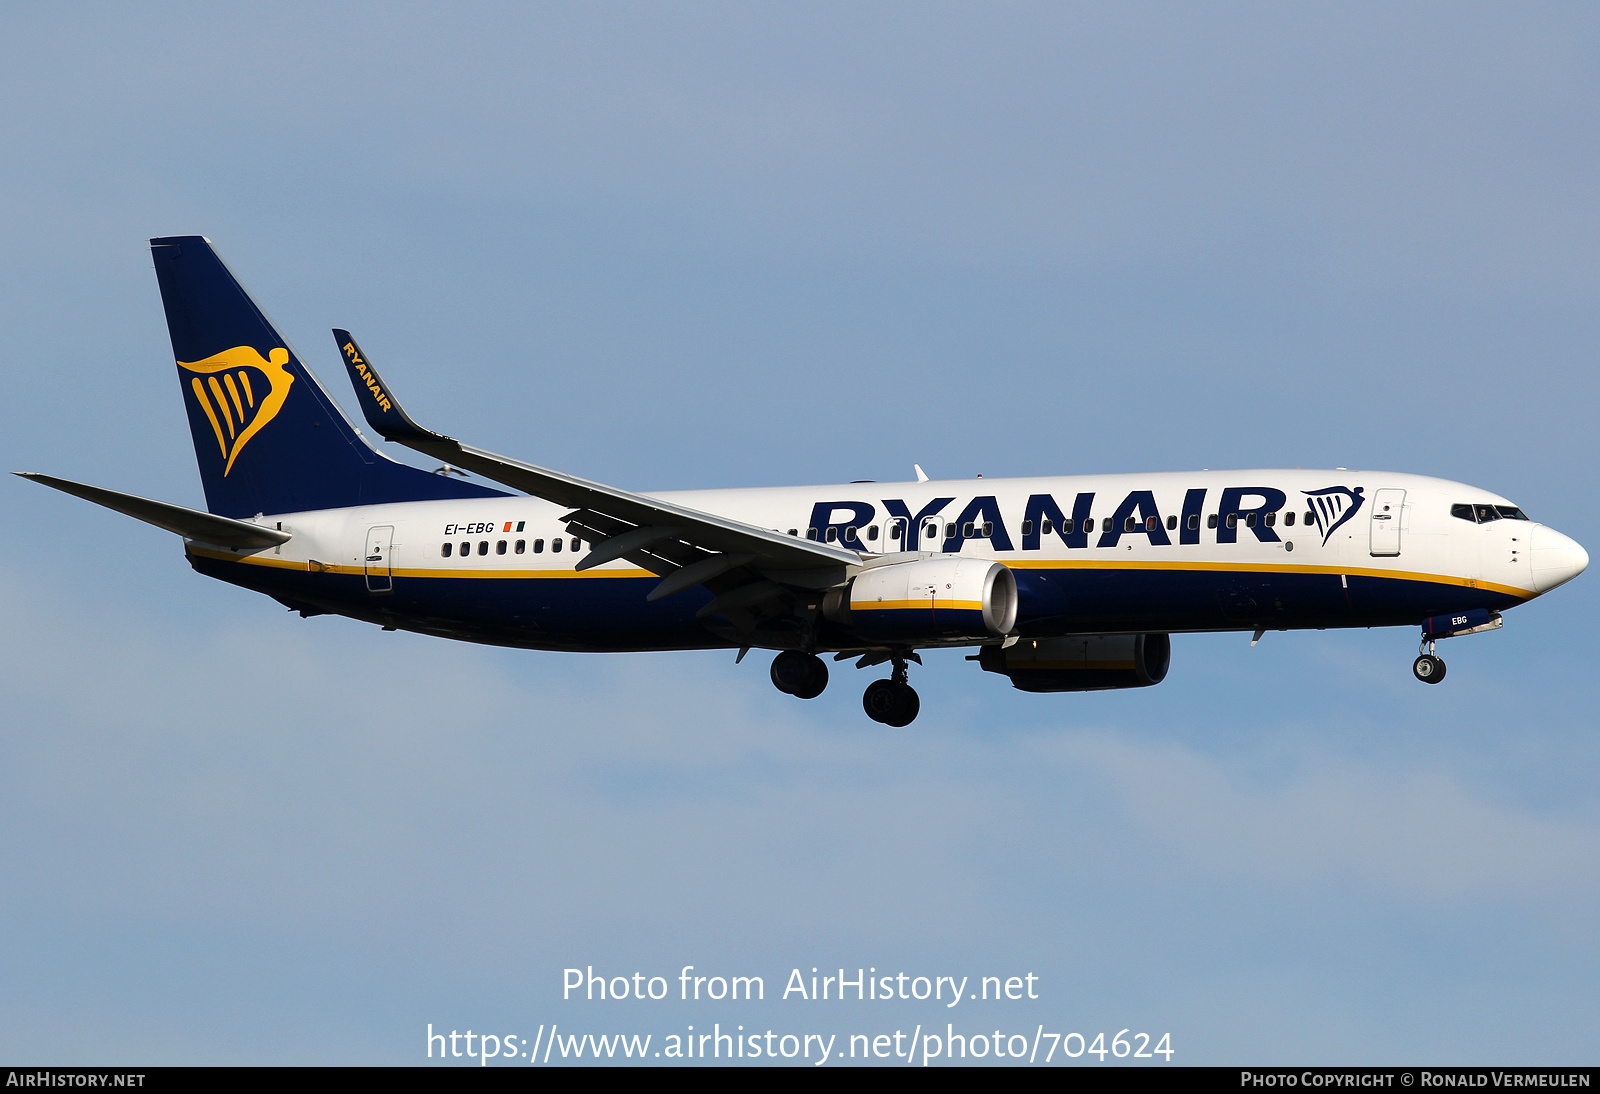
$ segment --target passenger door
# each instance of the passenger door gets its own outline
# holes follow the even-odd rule
[[[373,526],[367,533],[364,560],[366,585],[369,593],[392,593],[391,559],[393,526]]]
[[[1371,515],[1370,552],[1373,557],[1393,557],[1401,554],[1401,516],[1406,491],[1402,489],[1379,489],[1374,495]]]

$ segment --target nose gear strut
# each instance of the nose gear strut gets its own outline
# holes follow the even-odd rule
[[[1419,646],[1419,655],[1413,663],[1413,673],[1417,680],[1434,685],[1443,681],[1446,673],[1446,663],[1435,654],[1435,640],[1425,636]]]

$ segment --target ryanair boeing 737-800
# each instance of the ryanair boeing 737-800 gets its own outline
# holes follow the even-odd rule
[[[1030,692],[1078,691],[1156,685],[1167,674],[1171,633],[1420,625],[1416,678],[1434,684],[1445,676],[1435,641],[1501,627],[1501,613],[1573,579],[1589,562],[1583,547],[1493,493],[1451,481],[1387,472],[1259,470],[954,481],[909,482],[637,494],[496,455],[417,426],[347,331],[333,332],[366,419],[376,434],[443,463],[434,473],[394,461],[366,441],[202,236],[156,238],[150,242],[207,503],[206,512],[37,474],[25,476],[179,534],[196,571],[269,595],[305,616],[336,613],[394,629],[507,646],[564,651],[775,650],[770,676],[779,690],[805,699],[821,694],[829,677],[824,655],[893,669],[864,692],[866,714],[890,726],[910,724],[920,705],[906,678],[920,648],[975,647],[977,664]],[[508,489],[464,482],[459,468]]]

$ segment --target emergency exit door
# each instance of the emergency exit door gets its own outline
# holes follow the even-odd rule
[[[1371,517],[1370,552],[1373,557],[1391,557],[1401,555],[1401,519],[1404,499],[1406,491],[1402,489],[1379,489],[1374,496]]]
[[[391,559],[393,526],[373,526],[367,533],[364,561],[366,585],[369,593],[392,593]]]

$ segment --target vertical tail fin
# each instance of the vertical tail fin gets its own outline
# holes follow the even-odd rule
[[[428,499],[503,496],[502,492],[432,474],[395,462],[377,451],[359,434],[203,236],[152,238],[152,253],[209,511],[233,517]]]

